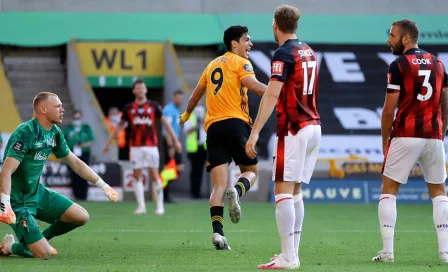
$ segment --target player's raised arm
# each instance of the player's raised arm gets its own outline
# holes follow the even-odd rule
[[[56,137],[56,144],[52,151],[56,157],[62,159],[74,172],[80,176],[85,180],[89,181],[94,184],[98,187],[102,189],[108,198],[114,202],[118,202],[119,194],[106,183],[102,180],[100,176],[94,172],[91,168],[75,155],[71,152],[67,145],[64,136],[60,130]]]
[[[109,199],[114,202],[117,202],[119,197],[119,193],[112,188],[104,181],[86,164],[71,152],[67,156],[63,158],[63,161],[70,166],[73,171],[84,179],[94,184],[98,187],[101,188]]]
[[[182,127],[184,123],[189,119],[191,114],[201,99],[204,94],[206,90],[206,86],[204,86],[200,84],[198,84],[192,94],[189,100],[187,107],[185,111],[180,117],[180,124]]]
[[[267,89],[267,85],[264,84],[258,81],[255,76],[248,76],[244,78],[243,78],[241,82],[242,82],[244,86],[245,86],[251,91],[260,96],[263,96]]]
[[[187,113],[191,114],[203,96],[206,90],[206,86],[198,84],[192,94],[189,100],[186,111]]]
[[[11,182],[11,177],[12,175],[20,165],[20,161],[12,157],[7,157],[4,162],[3,167],[0,173],[0,222],[7,224],[15,224],[16,220],[16,217],[12,209],[10,204]]]
[[[192,94],[189,99],[186,110],[185,111],[180,117],[180,124],[182,127],[184,123],[189,119],[191,114],[203,96],[206,90],[207,82],[207,72],[209,64],[205,70],[204,70],[198,83]]]

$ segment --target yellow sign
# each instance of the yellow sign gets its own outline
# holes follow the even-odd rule
[[[76,42],[76,49],[77,53],[83,73],[87,76],[138,76],[163,77],[164,73],[164,44],[157,43],[113,42]]]
[[[381,176],[382,169],[383,163],[365,162],[349,162],[343,164],[342,169],[346,177],[352,177],[357,176],[370,177],[377,178]],[[411,170],[408,177],[423,177],[423,172],[419,165],[415,165]],[[448,164],[446,164],[446,168],[448,172]]]

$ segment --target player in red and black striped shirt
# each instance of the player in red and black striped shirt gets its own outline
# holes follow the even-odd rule
[[[275,180],[275,192],[277,223],[281,238],[282,254],[272,259],[270,263],[259,265],[260,269],[291,269],[299,267],[299,260],[298,251],[304,213],[303,198],[300,191],[301,183],[309,183],[318,157],[321,134],[320,119],[317,109],[318,67],[315,52],[305,43],[299,40],[296,35],[300,14],[295,7],[283,5],[276,9],[273,27],[274,35],[280,46],[273,56],[271,64],[271,76],[268,88],[261,101],[260,108],[249,139],[246,145],[246,152],[250,158],[256,156],[255,146],[260,132],[276,105],[277,125],[277,136],[274,151],[273,179]]]
[[[138,80],[133,83],[133,92],[135,96],[135,101],[126,105],[123,110],[122,117],[113,134],[105,144],[104,151],[107,151],[112,140],[116,138],[127,122],[130,127],[130,160],[134,169],[134,178],[133,185],[136,196],[138,207],[135,213],[140,214],[146,213],[146,207],[144,197],[144,192],[142,168],[149,168],[150,178],[153,183],[152,190],[157,199],[156,214],[164,214],[163,199],[163,191],[161,182],[159,178],[159,158],[158,141],[156,125],[156,120],[160,119],[167,131],[175,141],[177,150],[181,151],[181,146],[169,122],[163,118],[161,106],[155,102],[147,99],[147,89],[144,81]]]
[[[153,101],[148,100],[141,104],[134,101],[125,105],[122,112],[122,121],[129,124],[130,128],[130,136],[129,147],[140,147],[144,146],[153,147],[158,147],[158,136],[156,126],[156,120],[161,118],[162,114],[161,106],[157,103]]]
[[[402,56],[393,61],[390,65],[388,75],[387,93],[398,95],[398,110],[390,137],[412,137],[434,139],[442,139],[443,135],[442,115],[441,108],[442,88],[444,84],[448,84],[443,64],[437,57],[419,48],[411,48]]]
[[[382,115],[382,133],[384,156],[382,194],[379,201],[379,220],[383,243],[383,248],[380,254],[372,259],[373,261],[394,262],[394,256],[393,243],[396,218],[396,196],[401,184],[406,184],[411,170],[418,162],[424,174],[433,203],[433,213],[438,239],[440,258],[441,262],[448,262],[448,218],[446,214],[448,210],[448,200],[445,189],[446,170],[445,163],[446,158],[443,140],[447,126],[448,109],[447,104],[448,77],[441,61],[435,56],[419,48],[417,44],[419,33],[417,25],[409,19],[403,19],[392,24],[388,41],[393,53],[400,56],[394,61],[390,65],[387,77],[387,89],[385,102]],[[394,121],[395,110],[398,105],[398,110]]]

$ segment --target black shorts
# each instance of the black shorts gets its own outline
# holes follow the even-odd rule
[[[207,131],[207,171],[210,172],[212,168],[227,163],[234,161],[236,165],[241,165],[248,166],[255,165],[259,162],[257,158],[251,159],[245,154],[245,147],[246,143],[249,138],[251,130],[250,126],[245,122],[239,119],[232,118],[216,122],[210,125]]]
[[[165,165],[168,164],[171,159],[169,156],[168,150],[168,146],[165,138],[163,139],[164,147],[164,159]],[[182,154],[178,152],[175,152],[174,157],[177,166],[178,165],[183,164]]]

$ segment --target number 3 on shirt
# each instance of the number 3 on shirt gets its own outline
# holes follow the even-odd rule
[[[211,82],[215,85],[216,85],[214,92],[214,95],[216,95],[221,88],[223,83],[223,72],[221,68],[216,68],[211,74]]]
[[[424,76],[424,80],[423,81],[422,86],[427,88],[427,91],[425,95],[423,95],[419,93],[417,97],[417,99],[421,101],[425,101],[429,99],[432,95],[433,94],[433,90],[432,86],[429,82],[429,81],[431,74],[431,70],[419,70],[418,72],[418,76]]]
[[[316,62],[317,61],[310,61],[306,62],[302,62],[303,76],[303,95],[311,95],[313,92],[314,84],[315,80]],[[308,69],[312,67],[312,71],[310,80],[308,83]]]

